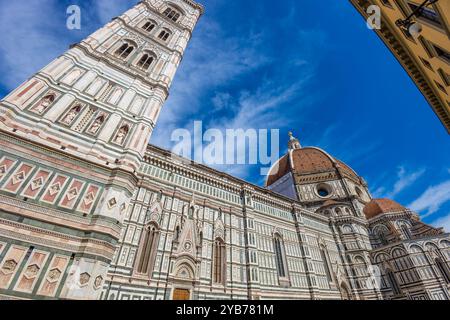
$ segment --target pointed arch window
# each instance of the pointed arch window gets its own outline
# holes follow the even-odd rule
[[[142,239],[142,245],[141,250],[136,269],[137,273],[149,275],[153,267],[155,255],[156,255],[157,246],[159,238],[159,230],[157,226],[153,224],[149,224],[144,230],[144,233]]]
[[[442,275],[443,278],[445,279],[446,283],[450,283],[450,273],[447,264],[443,262],[441,258],[436,258],[435,261],[435,263],[437,266]]]
[[[156,26],[157,25],[153,22],[149,21],[145,23],[142,27],[142,29],[148,32],[149,32],[153,31]]]
[[[327,252],[326,253],[325,248],[322,247],[320,250],[322,260],[323,260],[325,270],[328,282],[333,282],[331,267],[329,263]]]
[[[378,234],[378,236],[382,245],[388,245],[388,242],[385,231],[380,231]]]
[[[125,59],[129,57],[130,55],[134,50],[135,49],[134,46],[127,42],[120,47],[120,48],[116,50],[115,54],[118,58]]]
[[[147,53],[145,53],[138,62],[137,65],[140,68],[144,70],[148,70],[152,63],[154,62],[155,58],[151,54]]]
[[[225,284],[225,280],[226,260],[226,256],[225,245],[224,241],[220,238],[216,238],[214,245],[214,261],[213,259],[214,266],[213,271],[214,269],[213,279],[214,283],[223,284]]]
[[[175,10],[171,8],[166,8],[166,9],[163,13],[166,17],[175,22],[177,22],[181,15],[180,13],[179,13]]]
[[[401,227],[403,233],[406,239],[408,239],[408,240],[412,238],[410,231],[407,225],[406,224],[402,224]]]
[[[284,248],[283,241],[280,235],[276,234],[274,238],[274,246],[276,258],[277,267],[278,275],[283,278],[287,277],[287,271],[285,258],[284,253]]]
[[[387,276],[392,289],[395,295],[398,295],[402,293],[402,292],[394,273],[393,274],[392,270],[387,270],[386,274]]]
[[[171,33],[167,30],[162,30],[159,35],[158,38],[164,41],[167,41]]]

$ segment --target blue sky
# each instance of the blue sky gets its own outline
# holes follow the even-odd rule
[[[167,138],[172,130],[179,128],[193,129],[193,120],[202,120],[204,128],[245,128],[280,129],[282,153],[286,150],[287,132],[292,129],[304,146],[319,146],[348,164],[367,180],[374,197],[389,197],[419,212],[426,222],[445,226],[450,231],[450,138],[421,94],[393,56],[347,1],[328,1],[284,0],[276,2],[265,0],[249,1],[203,0],[206,11],[198,25],[172,87],[171,95],[165,106],[151,142],[169,150],[174,146]],[[137,2],[126,0],[36,0],[18,1],[0,0],[0,96],[3,96],[67,49],[70,44],[80,41],[99,27]],[[259,185],[263,183],[258,166],[227,166],[220,169]],[[82,30],[65,29],[66,9],[71,3],[82,7]]]

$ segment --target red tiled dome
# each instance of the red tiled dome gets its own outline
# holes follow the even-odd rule
[[[367,219],[369,219],[377,216],[384,213],[396,212],[400,212],[406,210],[406,208],[394,201],[389,199],[374,199],[365,206],[363,211]]]
[[[266,186],[270,186],[289,172],[297,174],[312,174],[321,172],[334,171],[336,170],[336,166],[340,167],[342,171],[358,179],[357,174],[348,166],[339,160],[335,159],[321,149],[309,147],[307,148],[301,148],[292,150],[278,161],[279,162],[271,168],[267,178]]]

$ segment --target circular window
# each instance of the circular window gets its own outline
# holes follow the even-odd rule
[[[316,190],[318,195],[323,198],[329,197],[331,195],[332,191],[331,187],[329,185],[325,184],[321,184],[319,185],[318,185]]]

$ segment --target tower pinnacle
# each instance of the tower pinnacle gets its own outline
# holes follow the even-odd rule
[[[300,143],[298,139],[294,137],[292,132],[290,131],[288,134],[290,138],[288,144],[289,151],[290,150],[300,149],[302,148]]]

